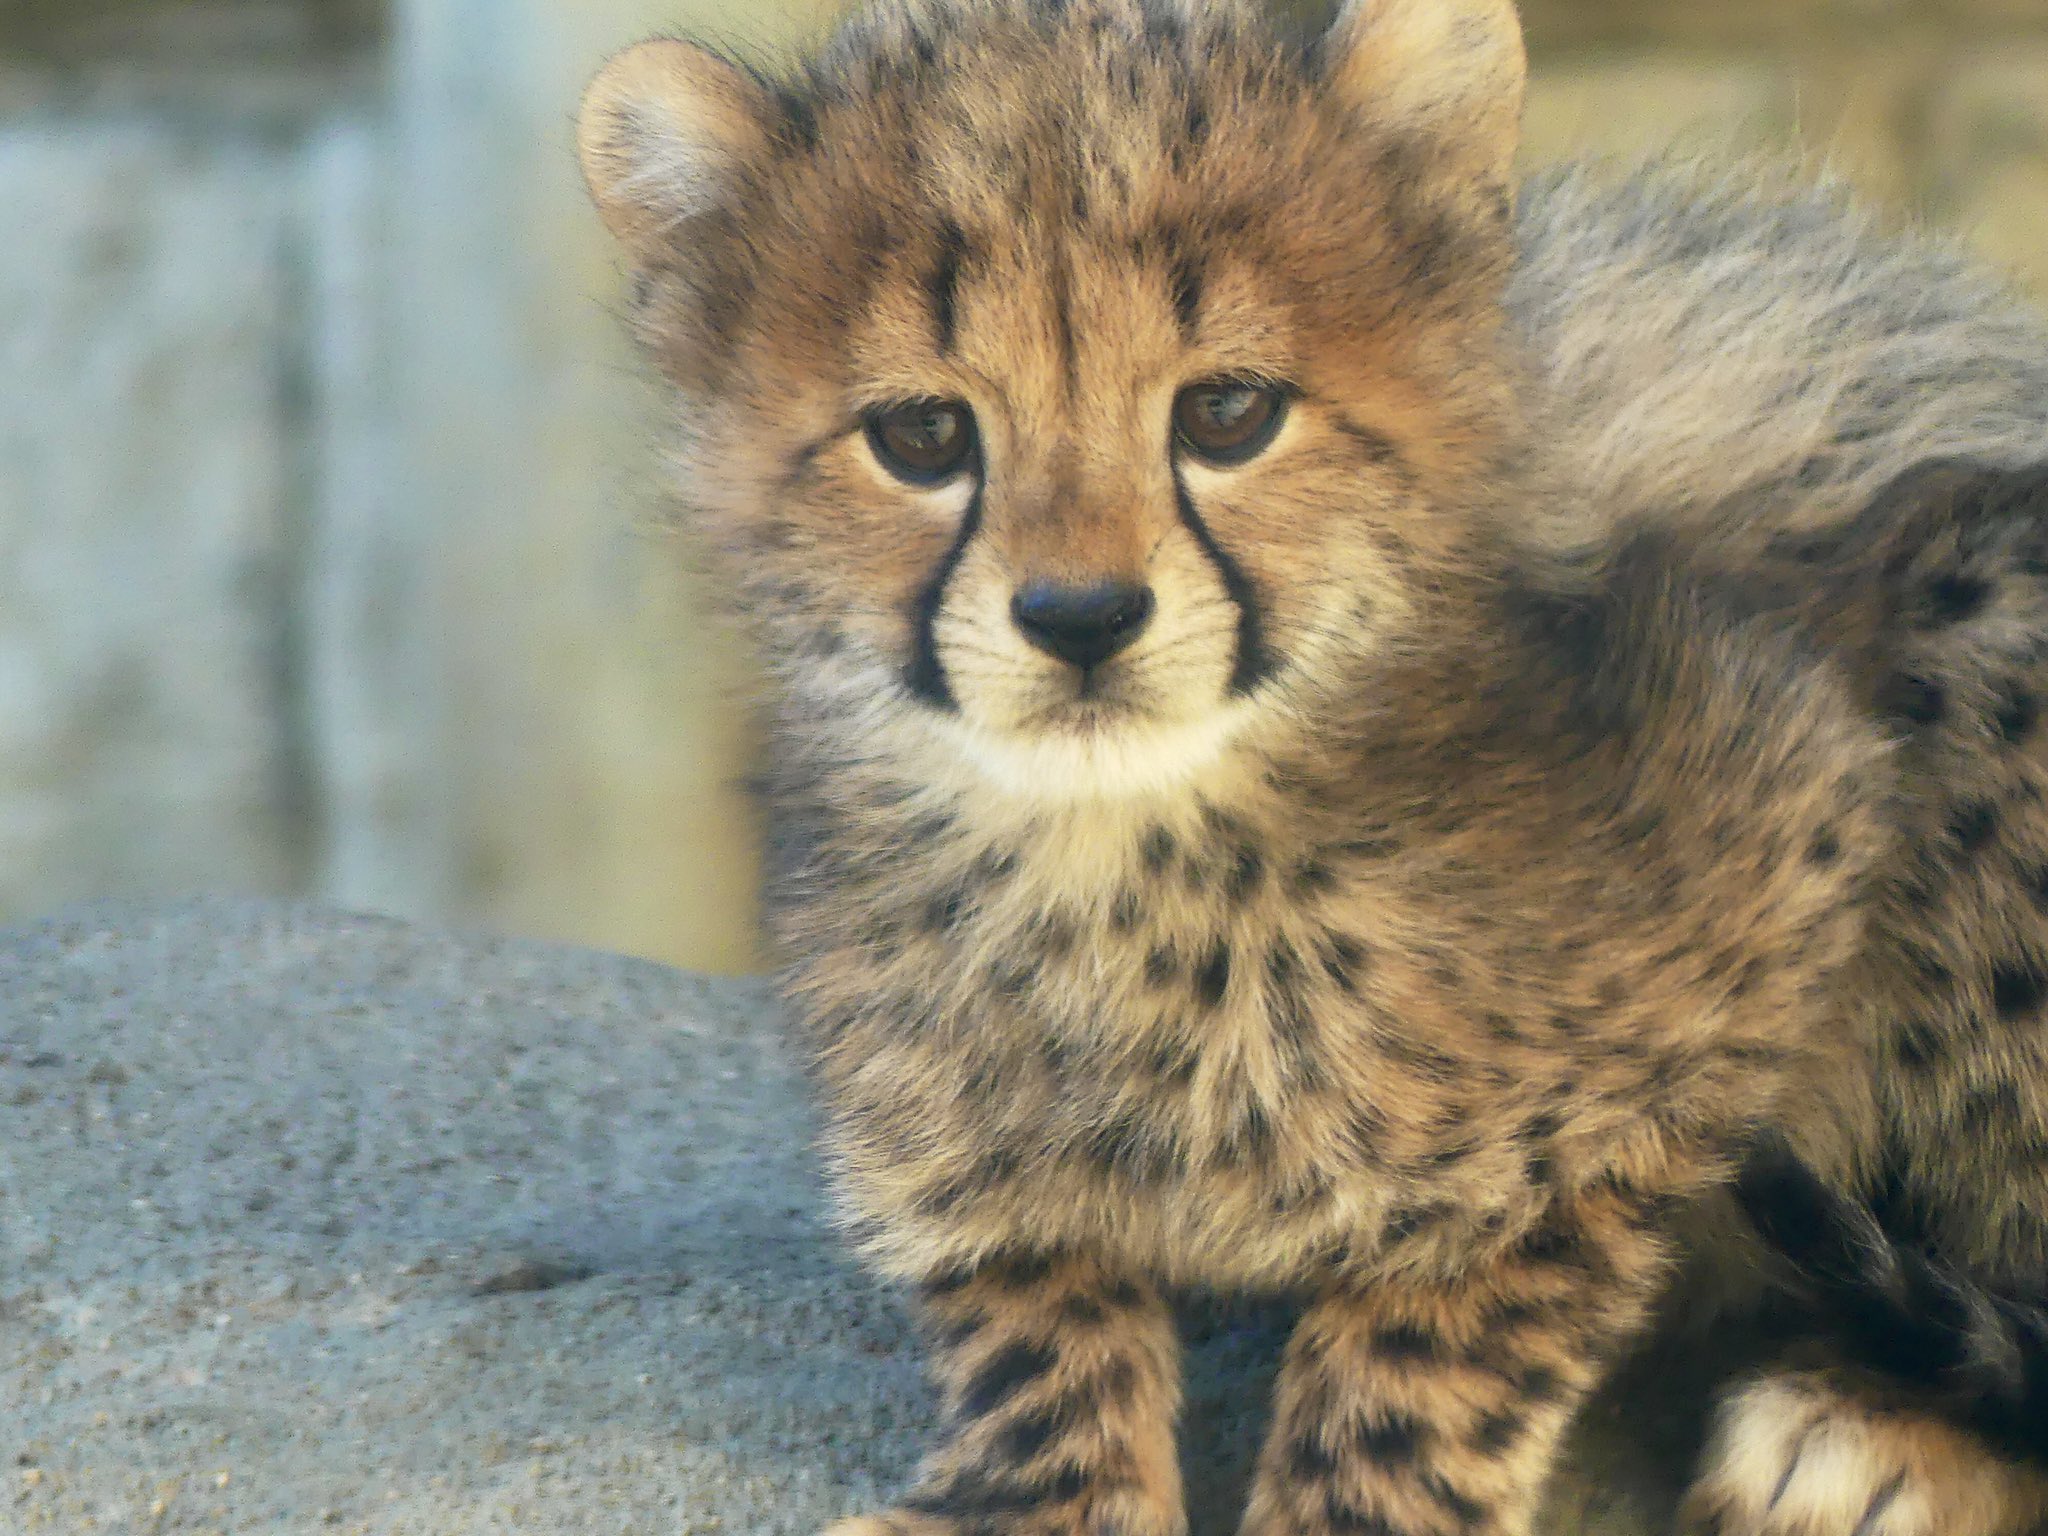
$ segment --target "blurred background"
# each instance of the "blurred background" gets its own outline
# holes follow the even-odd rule
[[[655,399],[624,345],[612,307],[619,276],[577,182],[568,143],[578,89],[607,50],[664,27],[768,46],[817,31],[829,7],[790,0],[0,0],[0,922],[30,918],[76,897],[217,890],[306,896],[415,917],[591,943],[720,971],[755,965],[753,812],[736,786],[751,756],[743,648],[708,621],[685,555],[652,527]],[[1664,145],[1803,144],[1902,213],[1958,230],[2037,292],[2048,295],[2048,0],[1526,0],[1537,80],[1528,120],[1531,159]]]

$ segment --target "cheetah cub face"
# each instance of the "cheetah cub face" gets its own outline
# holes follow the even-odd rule
[[[1210,770],[1242,739],[1314,727],[1319,698],[1346,691],[1412,629],[1459,554],[1512,438],[1496,298],[1509,259],[1507,179],[1522,80],[1520,37],[1507,4],[1365,0],[1321,40],[1284,39],[1248,8],[1154,0],[913,0],[858,15],[802,74],[772,83],[685,42],[649,44],[617,58],[591,90],[579,135],[598,204],[639,271],[633,310],[643,339],[679,392],[679,471],[689,518],[753,620],[798,714],[935,775],[1042,797],[1109,797],[1164,789]]]

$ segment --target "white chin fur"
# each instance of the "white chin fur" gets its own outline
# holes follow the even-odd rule
[[[1250,707],[1240,702],[1208,712],[1196,720],[1166,724],[1142,721],[1068,735],[1055,731],[1029,736],[998,732],[969,721],[949,721],[949,733],[972,766],[1006,793],[1021,799],[1057,804],[1086,800],[1121,800],[1155,795],[1179,789],[1218,761],[1245,724]]]

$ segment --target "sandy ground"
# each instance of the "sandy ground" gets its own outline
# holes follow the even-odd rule
[[[823,1224],[801,1090],[765,990],[582,951],[428,932],[385,920],[298,907],[198,900],[160,907],[94,905],[0,939],[0,1532],[779,1533],[804,1536],[899,1487],[934,1416],[901,1299],[848,1266]],[[1192,1304],[1188,1468],[1199,1536],[1228,1532],[1285,1312]],[[1558,1532],[1633,1532],[1613,1475],[1593,1495],[1572,1486],[1552,1524]],[[1634,1409],[1599,1412],[1601,1446],[1641,1437]]]

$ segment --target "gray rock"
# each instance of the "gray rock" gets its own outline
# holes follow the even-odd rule
[[[212,900],[168,908],[89,906],[0,939],[0,1494],[0,1527],[27,1532],[123,1529],[247,1532],[807,1532],[886,1497],[905,1477],[934,1417],[902,1299],[850,1267],[825,1226],[799,1082],[762,985],[702,980],[637,961],[495,939],[438,936],[380,918]],[[1285,1312],[1192,1304],[1188,1460],[1199,1532],[1229,1531]],[[1572,1492],[1559,1531],[1623,1531],[1589,1509],[1624,1500]]]

